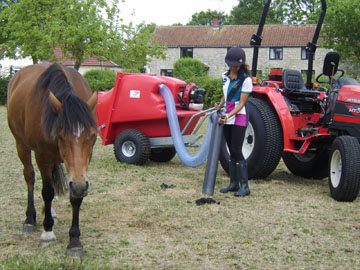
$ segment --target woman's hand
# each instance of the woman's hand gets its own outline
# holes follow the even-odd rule
[[[215,104],[215,108],[218,112],[220,110],[222,106],[221,107],[219,102],[216,102]]]
[[[218,123],[222,125],[225,124],[225,123],[228,118],[228,117],[229,116],[225,115],[221,118],[219,118]]]

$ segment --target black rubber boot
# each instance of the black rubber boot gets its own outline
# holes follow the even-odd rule
[[[239,162],[237,162],[234,160],[230,160],[229,166],[230,176],[230,182],[229,186],[220,190],[221,193],[226,193],[230,191],[237,191],[239,188],[239,173],[238,175],[239,167]]]
[[[238,171],[238,173],[240,176],[240,181],[241,187],[238,191],[233,194],[236,196],[246,196],[250,195],[250,190],[248,184],[248,176],[247,165],[246,160],[243,160],[239,162],[239,166],[237,167]]]

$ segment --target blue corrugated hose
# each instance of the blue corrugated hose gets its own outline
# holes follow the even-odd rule
[[[212,112],[209,118],[207,129],[204,140],[200,147],[199,151],[193,156],[190,154],[185,146],[180,129],[173,95],[170,89],[166,85],[162,84],[159,86],[160,90],[160,94],[163,96],[166,106],[167,115],[170,128],[171,134],[176,151],[180,159],[184,165],[191,167],[197,167],[204,163],[208,156],[209,146],[212,128],[213,124],[211,118],[212,120],[212,114],[216,114],[216,111]]]

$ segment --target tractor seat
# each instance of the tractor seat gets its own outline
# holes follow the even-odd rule
[[[294,94],[315,97],[320,94],[320,92],[316,90],[310,90],[305,87],[304,81],[302,76],[300,72],[296,70],[285,70],[283,71],[282,82],[285,93],[286,94]]]

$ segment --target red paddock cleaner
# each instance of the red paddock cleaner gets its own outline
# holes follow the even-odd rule
[[[170,90],[175,99],[176,111],[184,143],[189,146],[194,145],[198,138],[195,133],[194,129],[203,113],[202,110],[205,90],[201,88],[197,88],[195,84],[186,85],[184,81],[175,78],[158,76],[151,74],[133,74],[118,72],[114,88],[107,92],[99,92],[98,103],[96,108],[100,135],[101,136],[103,145],[114,144],[115,157],[120,161],[132,164],[144,164],[149,158],[154,161],[163,162],[169,161],[174,157],[176,153],[171,136],[165,104],[163,97],[159,94],[159,86],[163,84],[167,86]]]

